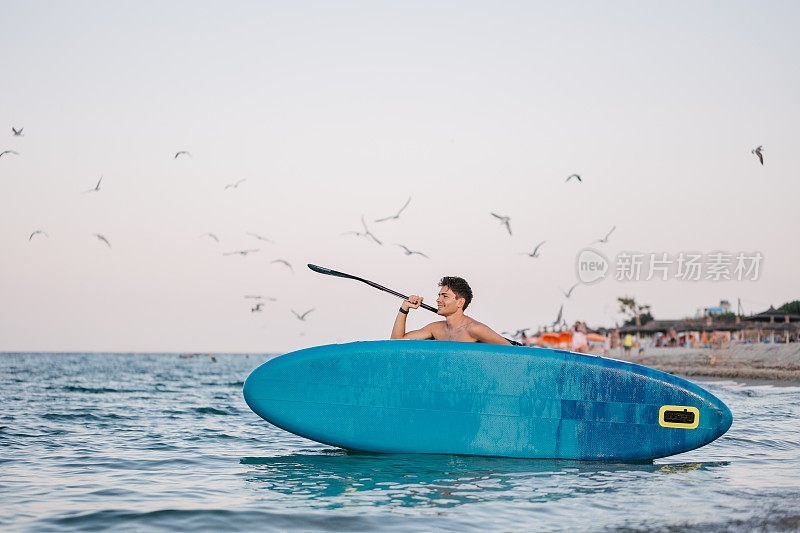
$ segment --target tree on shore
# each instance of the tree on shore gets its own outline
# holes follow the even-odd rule
[[[654,319],[650,312],[651,306],[648,304],[638,304],[634,297],[627,296],[623,297],[617,297],[620,304],[620,312],[624,314],[628,319],[624,325],[633,325],[640,326]]]
[[[737,316],[734,312],[727,312],[725,313],[721,313],[713,315],[713,320],[717,322],[726,323],[731,323],[731,324],[735,323]]]
[[[779,310],[786,312],[786,313],[800,315],[800,300],[797,300],[785,303],[779,307]]]

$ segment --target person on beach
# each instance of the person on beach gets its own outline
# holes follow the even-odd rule
[[[624,338],[623,345],[624,351],[626,355],[630,355],[630,352],[633,345],[633,338],[632,336],[629,332]]]
[[[438,315],[445,317],[444,321],[433,322],[417,330],[406,332],[406,318],[410,309],[418,309],[424,300],[421,296],[411,295],[402,303],[395,320],[390,339],[409,339],[426,340],[430,339],[463,342],[478,342],[510,345],[510,342],[487,326],[465,315],[464,311],[472,300],[473,294],[469,285],[463,278],[447,276],[441,279],[439,283],[440,291],[437,299]]]
[[[578,321],[574,325],[572,333],[572,352],[587,353],[588,351],[587,330],[585,324]]]

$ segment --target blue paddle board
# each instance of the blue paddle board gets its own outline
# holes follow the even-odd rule
[[[704,446],[728,431],[733,417],[727,406],[708,391],[684,379],[632,363],[558,350],[474,343],[396,340],[361,342],[314,347],[275,357],[251,372],[244,385],[243,395],[250,408],[269,423],[301,436],[332,446],[368,452],[448,454],[593,460],[645,460],[676,454]]]

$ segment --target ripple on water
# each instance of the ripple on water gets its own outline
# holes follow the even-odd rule
[[[40,522],[44,526],[50,525],[60,528],[74,528],[87,531],[113,530],[117,527],[148,530],[156,529],[166,531],[286,531],[290,530],[337,531],[376,531],[393,523],[397,526],[394,530],[414,531],[414,522],[421,523],[421,520],[400,519],[389,516],[378,517],[362,516],[332,516],[315,513],[289,513],[258,511],[233,511],[225,509],[169,509],[141,512],[114,509],[80,514],[72,514]]]
[[[201,414],[214,415],[228,416],[238,414],[237,410],[233,408],[229,408],[228,410],[219,409],[211,407],[202,407],[200,408],[195,408],[194,412]]]

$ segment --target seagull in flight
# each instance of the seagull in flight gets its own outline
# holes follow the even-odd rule
[[[764,163],[763,158],[763,153],[762,155],[763,150],[763,146],[759,145],[758,147],[750,151],[758,157],[762,167]]]
[[[230,188],[238,188],[239,184],[247,180],[245,178],[237,181],[237,182],[225,185],[224,190],[226,190]]]
[[[404,250],[405,255],[412,255],[416,254],[429,259],[429,257],[425,254],[419,251],[414,251],[401,244],[397,243],[395,244],[400,247]]]
[[[566,298],[570,298],[573,291],[579,284],[580,283],[577,283],[571,287],[568,291],[563,291],[565,290],[561,289],[564,294]]]
[[[604,244],[608,242],[608,239],[611,234],[616,228],[616,226],[613,226],[611,230],[601,239],[596,240],[589,244],[600,243]]]
[[[567,177],[566,182],[567,182],[572,178],[574,177],[575,178],[580,182],[582,183],[582,178],[577,174],[571,174],[571,175]]]
[[[557,318],[556,319],[553,323],[552,325],[553,327],[561,323],[562,322],[563,308],[563,304],[562,304],[558,312]]]
[[[260,312],[262,311],[263,303],[260,302],[255,305],[255,306],[251,308],[251,312]]]
[[[23,129],[25,128],[19,128],[21,129],[17,130],[13,127],[12,126],[12,131],[14,136],[24,136],[23,133]]]
[[[94,234],[99,240],[103,242],[110,248],[111,248],[111,245],[107,238],[101,234]]]
[[[529,252],[523,252],[523,254],[527,255],[532,258],[536,258],[539,257],[539,251],[540,247],[547,241],[541,241],[540,243],[536,245],[532,252],[528,253]]]
[[[246,232],[246,234],[255,238],[259,240],[271,243],[275,244],[273,243],[275,242],[270,239],[251,232]]]
[[[271,264],[278,263],[283,264],[286,266],[293,272],[293,268],[291,264],[287,261],[283,259],[276,259],[272,261],[271,260]]]
[[[395,220],[399,219],[400,215],[406,208],[409,205],[412,198],[410,197],[409,197],[405,204],[401,207],[399,211],[394,215],[375,220],[376,223],[381,222],[388,220]]]
[[[86,191],[83,192],[87,193],[94,192],[98,192],[100,189],[100,185],[102,181],[103,177],[102,174],[101,176],[95,187]]]
[[[301,321],[305,321],[305,317],[310,313],[316,309],[312,308],[301,315],[296,312],[292,309],[291,310],[292,313]]]
[[[354,231],[346,232],[340,235],[347,235],[352,234],[366,238],[370,238],[379,245],[384,245],[378,238],[374,236],[368,228],[365,221],[363,214],[361,219],[364,229],[364,233]]]
[[[42,230],[37,230],[33,232],[32,232],[29,237],[29,242],[35,235],[40,234],[44,235],[45,237],[49,237],[49,235],[45,232]]]
[[[174,159],[177,159],[179,156],[184,155],[191,157],[191,155],[188,151],[182,150],[183,151],[179,151],[174,155]]]
[[[214,234],[209,232],[204,234],[199,237],[200,238],[207,236],[213,239],[218,243],[220,242],[218,237]]]
[[[257,252],[260,250],[258,249],[243,249],[245,250],[241,250],[223,253],[224,256],[234,255],[238,254],[239,255],[245,256],[250,253]]]
[[[493,212],[490,212],[490,214],[500,220],[500,223],[504,225],[508,231],[509,235],[512,235],[512,231],[510,227],[510,217],[506,216],[499,215]]]
[[[13,150],[6,150],[0,153],[0,157],[1,157],[6,154],[20,155],[19,154],[19,153]]]

